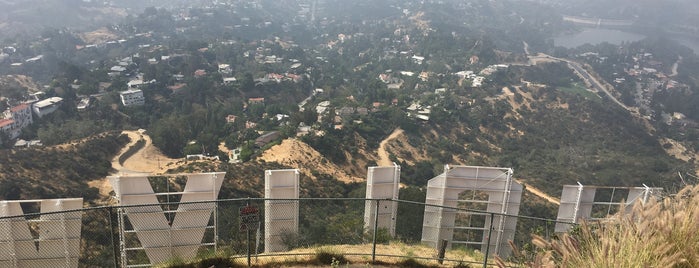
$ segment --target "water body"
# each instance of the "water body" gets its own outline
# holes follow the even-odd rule
[[[643,35],[616,30],[596,28],[585,28],[584,30],[575,34],[561,36],[554,38],[554,44],[557,46],[561,46],[567,48],[574,48],[586,44],[596,45],[605,42],[618,45],[625,41],[630,42],[638,41],[647,37]]]

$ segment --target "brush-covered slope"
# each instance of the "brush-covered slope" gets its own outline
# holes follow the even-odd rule
[[[100,179],[108,175],[111,169],[111,160],[128,141],[128,138],[117,133],[106,133],[69,144],[56,146],[27,148],[7,150],[0,150],[0,199],[7,200],[83,197],[88,201],[98,198],[99,193],[98,189],[89,187],[87,183],[92,180]]]

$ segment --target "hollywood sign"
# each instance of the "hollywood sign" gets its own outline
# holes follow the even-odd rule
[[[181,191],[156,191],[149,181],[160,177],[138,176],[113,176],[109,178],[120,206],[118,210],[121,262],[124,267],[143,265],[130,264],[126,251],[144,250],[150,264],[161,263],[174,258],[193,259],[202,246],[216,246],[216,203],[207,201],[217,200],[225,172],[210,173],[183,174],[187,181]],[[436,248],[443,241],[448,241],[448,247],[455,245],[480,246],[482,251],[506,256],[511,252],[507,242],[514,238],[523,187],[513,180],[513,169],[506,168],[446,165],[443,173],[428,181],[421,242]],[[15,201],[0,201],[0,267],[77,267],[79,259],[82,198]],[[282,240],[284,235],[298,234],[299,216],[299,191],[299,170],[266,170],[265,175],[265,199],[265,211],[264,218],[265,252],[287,251],[289,247]],[[567,186],[563,190],[556,231],[563,232],[582,219],[594,219],[594,207],[600,205],[621,205],[614,196],[615,191],[626,192],[627,204],[640,199],[643,203],[662,189],[645,187],[617,187]],[[366,199],[398,199],[400,180],[400,166],[395,165],[387,167],[368,167]],[[366,201],[364,218],[366,231],[373,231],[374,226],[388,231],[391,236],[395,235],[398,202],[382,202],[379,207],[375,201]],[[37,219],[27,220],[24,216],[23,203],[33,203],[39,206],[41,214]],[[599,190],[609,190],[613,191],[609,201],[597,201],[594,196]],[[174,209],[163,209],[163,197],[168,201],[171,196],[181,203]],[[464,217],[478,217],[481,225],[463,224]],[[214,241],[203,241],[207,229],[214,229]],[[141,246],[134,246],[124,242],[130,234],[136,238]],[[475,230],[481,234],[466,238],[458,232]],[[485,207],[484,211],[473,211],[472,205]],[[39,231],[38,236],[31,232],[36,226]],[[168,184],[171,178],[161,177]]]

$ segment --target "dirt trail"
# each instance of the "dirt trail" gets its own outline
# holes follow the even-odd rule
[[[133,140],[137,140],[141,139],[145,140],[145,144],[143,148],[123,162],[123,168],[127,170],[122,170],[123,173],[127,173],[130,171],[134,171],[138,173],[162,173],[168,169],[170,165],[174,164],[179,159],[172,159],[166,156],[157,148],[153,145],[150,137],[146,133],[142,134],[136,131],[125,131],[124,133],[128,135]]]
[[[393,164],[389,157],[390,155],[386,150],[387,143],[403,134],[403,130],[399,128],[397,128],[385,139],[381,142],[378,150],[377,151],[378,159],[377,164],[380,166],[392,166]]]
[[[553,204],[560,205],[560,200],[557,198],[553,197],[549,195],[537,188],[520,180],[516,180],[516,181],[524,186],[525,186],[525,190]]]
[[[166,171],[174,163],[178,161],[177,159],[172,159],[165,156],[153,145],[150,137],[142,132],[136,131],[124,131],[121,133],[129,136],[130,142],[124,146],[121,151],[111,160],[112,168],[117,171],[111,175],[157,174]],[[89,181],[88,186],[100,189],[101,196],[108,196],[112,188],[107,178]],[[119,158],[141,139],[146,142],[143,148],[124,161],[124,164],[119,163]]]

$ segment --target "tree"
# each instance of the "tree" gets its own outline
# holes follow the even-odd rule
[[[8,135],[3,131],[0,131],[0,148],[7,149],[13,148],[12,147],[11,140],[10,140]]]
[[[187,138],[183,130],[183,122],[173,115],[169,116],[169,117],[162,119],[155,124],[151,133],[154,145],[161,149],[167,156],[175,158],[183,156],[183,148],[187,142]]]
[[[254,145],[252,142],[248,141],[242,146],[240,154],[240,159],[242,162],[246,162],[250,160],[254,152]]]
[[[252,74],[248,72],[246,72],[241,79],[240,84],[241,90],[245,92],[249,92],[255,89],[255,84],[254,79]]]
[[[420,241],[421,237],[425,206],[399,202],[398,205],[396,231],[396,235],[401,239],[411,242],[415,242]],[[418,202],[425,202],[426,198],[426,193],[422,188],[411,186],[402,188],[399,193],[399,199],[402,200]]]

